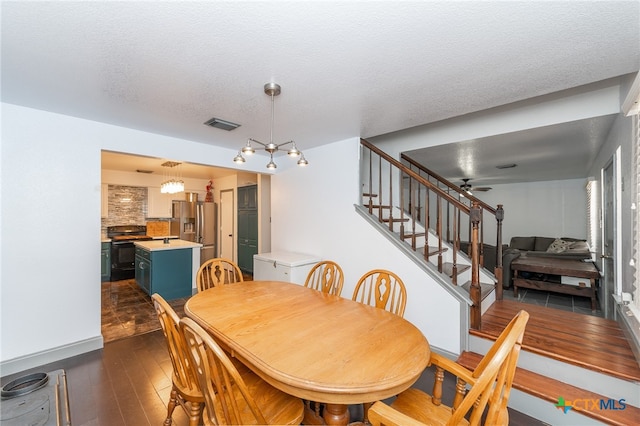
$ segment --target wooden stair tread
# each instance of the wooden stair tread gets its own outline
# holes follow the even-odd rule
[[[407,234],[404,234],[403,238],[406,239],[412,238],[413,236],[418,237],[423,237],[427,234],[425,232],[422,232],[418,233],[414,233],[416,234],[411,233]]]
[[[454,264],[449,262],[445,262],[443,265],[443,273],[450,277],[454,276],[453,275],[453,268]],[[459,275],[463,272],[471,268],[471,265],[467,265],[459,264],[457,266],[457,274]]]
[[[615,320],[588,315],[508,300],[495,301],[482,316],[481,330],[469,330],[470,334],[480,337],[495,340],[500,333],[517,312],[524,308],[530,315],[523,341],[523,349],[529,352],[629,381],[640,382],[640,368],[623,331]]]
[[[495,284],[481,283],[480,284],[481,296],[481,300],[483,300],[494,290],[495,286]],[[467,281],[467,282],[461,285],[462,288],[469,292],[470,290],[471,285],[471,281]]]
[[[407,218],[383,218],[382,221],[385,222],[407,222],[410,220]]]
[[[391,206],[387,205],[369,205],[367,204],[363,206],[367,208],[380,209],[391,209]]]
[[[429,246],[428,249],[427,254],[430,256],[437,254],[443,253],[449,250],[448,249],[447,247],[442,247],[442,249],[440,249],[436,246]]]
[[[605,423],[624,426],[637,423],[640,418],[640,408],[627,404],[625,410],[600,410],[598,405],[597,409],[593,409],[590,403],[583,403],[582,400],[603,400],[608,401],[610,398],[559,381],[522,368],[517,367],[513,383],[513,388],[554,404],[558,404],[558,397],[563,397],[567,403],[579,400],[582,402],[571,409],[571,410]],[[482,358],[480,354],[465,351],[459,357],[457,362],[466,368],[472,370],[476,367]],[[615,407],[621,407],[617,401]]]

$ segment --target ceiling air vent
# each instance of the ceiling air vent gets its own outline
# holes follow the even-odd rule
[[[205,122],[204,124],[208,126],[228,131],[230,131],[240,127],[240,124],[238,124],[219,119],[220,118],[211,118],[211,119]]]

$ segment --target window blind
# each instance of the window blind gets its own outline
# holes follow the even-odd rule
[[[633,145],[633,165],[634,169],[633,172],[635,192],[635,196],[633,202],[633,223],[634,248],[633,259],[634,264],[632,265],[635,269],[634,273],[635,277],[634,281],[635,287],[633,290],[633,303],[636,308],[636,312],[640,311],[640,115],[637,114],[633,116],[634,124],[634,131],[635,139]]]

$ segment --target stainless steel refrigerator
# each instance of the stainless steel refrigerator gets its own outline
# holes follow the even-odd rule
[[[201,264],[207,260],[216,257],[217,203],[197,201],[197,197],[191,195],[187,195],[187,200],[182,201],[173,201],[172,209],[173,215],[171,223],[171,235],[179,235],[181,240],[196,242],[202,244],[200,260]]]

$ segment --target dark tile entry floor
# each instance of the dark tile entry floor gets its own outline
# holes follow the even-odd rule
[[[151,298],[139,287],[134,279],[129,279],[101,283],[101,331],[105,343],[124,338],[146,333],[161,329]],[[184,305],[189,298],[181,298],[167,301],[180,317],[184,317]],[[243,273],[243,281],[251,281],[253,276],[247,273]]]
[[[102,307],[101,332],[105,343],[124,338],[147,333],[161,328],[150,296],[140,289],[134,279],[102,283],[102,291],[101,295]],[[180,317],[184,316],[183,308],[187,299],[183,298],[169,301],[169,303]]]
[[[575,296],[539,290],[522,288],[518,290],[518,298],[514,297],[513,292],[513,288],[503,290],[503,296],[504,300],[512,300],[552,308],[600,317],[604,317],[603,311],[599,308],[595,311],[591,311],[591,299],[586,297]]]

